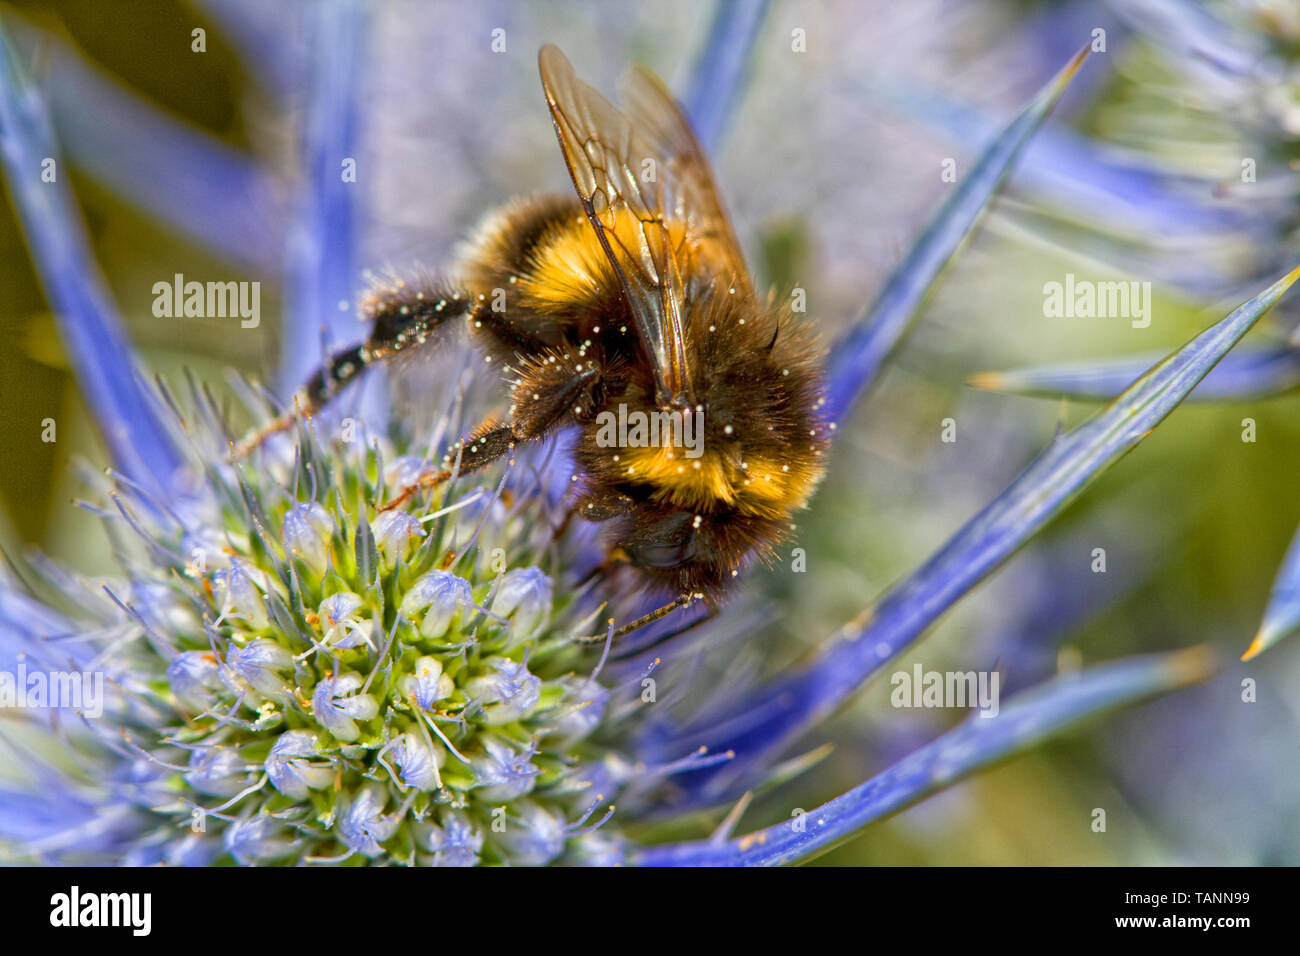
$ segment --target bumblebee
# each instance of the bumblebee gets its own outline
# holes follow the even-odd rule
[[[652,74],[634,67],[624,81],[622,111],[581,80],[559,48],[546,44],[538,54],[542,86],[576,195],[517,200],[486,218],[450,282],[399,281],[372,289],[359,306],[372,328],[367,341],[333,356],[297,393],[295,409],[248,437],[235,452],[241,455],[300,415],[311,415],[369,367],[464,328],[510,389],[508,411],[489,419],[450,449],[441,467],[400,492],[385,507],[395,507],[420,490],[493,463],[516,448],[565,428],[575,430],[575,495],[570,513],[602,524],[608,577],[629,576],[673,596],[666,606],[613,632],[618,636],[702,600],[712,612],[746,564],[770,560],[822,476],[829,425],[822,418],[823,382],[812,334],[788,309],[758,298],[702,149],[671,93]],[[673,426],[694,419],[701,431],[688,449],[674,427],[669,440],[647,441],[635,431],[611,443],[608,426],[616,412],[624,422],[653,419]]]

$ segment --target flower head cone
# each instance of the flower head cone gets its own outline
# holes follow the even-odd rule
[[[123,580],[78,585],[83,600],[67,612],[67,625],[89,636],[76,642],[79,664],[104,671],[108,701],[102,717],[73,722],[66,732],[97,770],[76,784],[99,842],[30,847],[34,858],[85,861],[288,863],[318,862],[440,864],[607,860],[618,854],[617,816],[608,817],[615,781],[605,774],[598,789],[591,769],[620,765],[607,688],[593,674],[600,652],[572,641],[580,629],[579,594],[570,584],[585,550],[580,536],[556,537],[561,514],[537,479],[503,481],[500,472],[456,483],[397,509],[381,509],[405,466],[387,442],[323,444],[305,427],[291,456],[267,451],[233,465],[210,453],[183,509],[161,507],[125,480],[104,487],[114,510],[102,512],[119,544]],[[191,424],[189,438],[214,453],[224,440]],[[59,663],[47,644],[41,651],[51,668]]]

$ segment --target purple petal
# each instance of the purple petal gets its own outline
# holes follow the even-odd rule
[[[861,319],[833,346],[828,374],[828,406],[831,419],[840,420],[875,377],[901,339],[938,276],[1000,188],[1018,155],[1058,100],[1087,53],[1086,47],[1040,91],[1019,116],[994,140],[927,227]]]
[[[303,149],[306,165],[303,187],[289,238],[287,315],[282,341],[280,380],[286,393],[296,388],[321,361],[321,335],[336,344],[358,338],[359,327],[350,306],[355,282],[355,195],[369,173],[359,165],[357,92],[362,86],[363,49],[367,28],[367,7],[356,0],[329,0],[311,5],[311,47]],[[344,181],[344,161],[356,162],[355,181]]]
[[[14,23],[14,37],[26,48],[38,45],[45,65],[44,89],[54,127],[72,162],[113,193],[124,197],[162,222],[241,265],[264,269],[277,263],[283,247],[284,202],[278,184],[259,168],[254,159],[203,131],[172,119],[75,53],[67,44],[42,30]]]
[[[0,26],[0,139],[9,190],[18,208],[26,237],[64,342],[88,404],[98,418],[102,434],[120,471],[153,488],[165,487],[181,461],[152,397],[138,379],[135,359],[91,253],[75,204],[67,187],[67,171],[59,163],[49,122],[41,97],[22,72],[6,35]],[[43,182],[43,164],[48,159],[55,160],[56,181]]]
[[[1038,688],[1017,696],[990,720],[976,714],[932,742],[916,750],[880,774],[821,807],[755,833],[727,841],[674,844],[643,849],[630,862],[652,866],[756,866],[789,863],[808,858],[849,837],[868,824],[897,811],[975,771],[990,766],[1100,712],[1203,679],[1211,669],[1212,659],[1204,647],[1186,651],[1131,659],[1056,678]]]
[[[707,38],[695,61],[684,102],[685,111],[701,144],[708,153],[717,148],[743,88],[751,53],[769,6],[769,0],[718,0]]]

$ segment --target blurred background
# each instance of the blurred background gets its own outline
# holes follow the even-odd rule
[[[940,172],[950,158],[960,178],[988,140],[1081,45],[1105,39],[1020,163],[1000,201],[954,264],[877,390],[839,430],[829,477],[800,527],[808,573],[758,575],[748,584],[780,609],[749,644],[753,669],[771,672],[806,653],[931,552],[1010,481],[1062,424],[1079,422],[1096,404],[975,390],[967,377],[991,370],[1168,352],[1300,261],[1300,13],[1290,0],[1160,0],[832,2],[778,0],[766,11],[746,83],[715,156],[718,178],[760,288],[806,289],[808,310],[829,340],[860,314],[950,189]],[[107,283],[146,367],[172,380],[187,370],[219,392],[231,368],[270,381],[365,333],[347,308],[323,309],[320,341],[286,342],[277,319],[291,294],[293,250],[313,104],[305,102],[313,5],[232,0],[0,3],[0,13],[50,105],[63,158]],[[1189,403],[951,615],[893,669],[1001,670],[1004,695],[1057,671],[1128,654],[1211,643],[1234,662],[1255,634],[1279,563],[1300,518],[1300,404],[1285,376],[1233,401]],[[840,864],[1300,864],[1300,651],[1287,642],[1249,664],[1233,664],[1208,684],[1109,718],[876,826],[817,862]],[[569,187],[536,76],[536,48],[557,42],[587,81],[609,93],[629,61],[643,62],[681,91],[709,26],[709,3],[464,3],[381,0],[367,6],[355,103],[355,262],[339,264],[343,303],[363,287],[362,269],[439,267],[484,212],[512,196]],[[10,203],[0,208],[0,545],[11,556],[35,546],[89,574],[111,567],[97,519],[76,507],[78,462],[105,463]],[[780,807],[819,804],[932,738],[960,714],[890,708],[888,681],[876,681],[827,730],[834,752],[782,795]],[[262,324],[253,330],[228,320],[155,317],[152,286],[179,273],[194,281],[261,281]],[[1115,318],[1046,317],[1043,286],[1066,277],[1153,283],[1150,327]],[[1250,342],[1288,350],[1300,311],[1285,302]],[[1107,810],[1107,832],[1092,832],[1093,808]],[[41,441],[44,419],[57,421],[57,442]],[[956,421],[957,441],[939,440],[946,418]],[[1257,682],[1257,700],[1242,702],[1244,678]]]

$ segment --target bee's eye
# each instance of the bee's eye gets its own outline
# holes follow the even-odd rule
[[[678,513],[657,521],[653,526],[646,528],[637,540],[626,542],[622,545],[635,563],[644,567],[678,567],[693,556],[696,536],[692,515]]]
[[[634,563],[643,567],[673,568],[684,564],[691,550],[691,542],[689,540],[680,542],[654,542],[637,544],[628,549]]]

